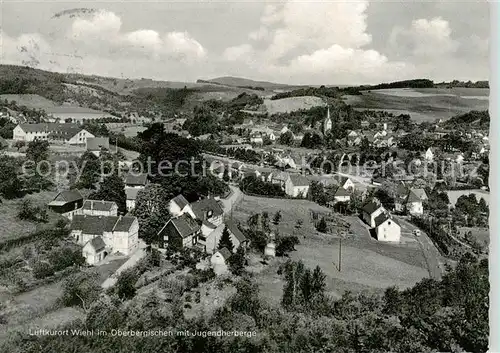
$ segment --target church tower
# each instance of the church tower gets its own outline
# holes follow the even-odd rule
[[[332,121],[330,116],[330,112],[329,105],[327,111],[327,116],[325,120],[324,119],[323,129],[324,135],[332,129]]]

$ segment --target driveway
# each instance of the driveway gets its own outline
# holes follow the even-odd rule
[[[114,274],[113,274],[102,283],[101,286],[103,289],[107,289],[113,286],[116,282],[120,273],[136,265],[140,260],[146,256],[146,249],[147,245],[141,240],[139,240],[139,246],[138,248],[123,265],[118,268]]]
[[[226,198],[221,198],[221,201],[223,205],[223,210],[225,215],[229,214],[234,206],[241,201],[242,197],[242,193],[240,189],[236,186],[232,185],[229,185],[231,191],[230,195]]]

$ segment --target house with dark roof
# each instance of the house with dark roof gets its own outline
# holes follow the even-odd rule
[[[170,247],[174,249],[179,249],[187,247],[192,247],[197,244],[199,235],[201,234],[201,223],[194,219],[188,214],[183,214],[177,217],[171,218],[158,233],[160,243],[160,247]]]
[[[232,220],[228,220],[218,226],[207,233],[202,232],[198,242],[201,246],[204,251],[209,254],[216,252],[225,227],[227,227],[229,232],[231,241],[233,245],[233,253],[241,246],[247,249],[249,241]],[[202,224],[202,229],[204,226]]]
[[[375,218],[379,216],[379,215],[383,213],[387,213],[387,212],[383,206],[382,206],[378,200],[374,199],[366,203],[361,209],[361,216],[364,222],[368,224],[371,228],[376,226],[375,222]]]
[[[195,202],[190,204],[192,210],[194,214],[196,219],[203,221],[207,221],[217,226],[221,224],[223,220],[223,210],[219,202],[213,198],[209,197]]]
[[[375,233],[377,237],[377,240],[381,241],[394,242],[399,242],[401,235],[401,227],[399,223],[395,218],[391,217],[389,213],[384,212],[379,215],[375,218]]]
[[[138,193],[142,191],[142,189],[138,188],[125,188],[126,200],[126,207],[129,212],[135,208]]]
[[[348,190],[344,189],[343,187],[339,186],[335,191],[333,195],[334,203],[341,202],[348,202],[350,201],[350,197],[351,195]]]
[[[101,237],[105,244],[106,253],[120,253],[124,255],[130,255],[137,249],[139,244],[138,235],[139,225],[136,217],[126,216],[93,216],[92,215],[75,215],[70,225],[71,235],[77,243],[83,246],[95,238]]]
[[[115,201],[95,200],[88,199],[84,201],[83,206],[80,213],[84,215],[97,216],[118,216],[118,207]]]
[[[423,202],[421,198],[413,191],[415,190],[410,190],[406,199],[405,206],[407,214],[408,213],[411,215],[418,216],[423,214]]]
[[[86,261],[90,265],[95,265],[104,259],[107,254],[106,251],[106,245],[104,241],[101,236],[97,236],[99,237],[94,238],[89,241],[84,245],[82,250],[82,254]]]
[[[86,141],[86,150],[92,153],[96,156],[99,157],[102,150],[110,150],[109,137],[88,137]]]
[[[66,190],[58,193],[50,203],[49,201],[48,207],[55,212],[71,220],[75,214],[77,214],[84,204],[83,197],[78,190]]]
[[[289,174],[285,182],[285,193],[292,197],[299,197],[303,198],[307,197],[308,191],[309,191],[310,181],[304,176],[300,174]]]
[[[130,172],[125,176],[124,183],[126,188],[145,188],[147,181],[148,176],[146,173],[142,173]]]

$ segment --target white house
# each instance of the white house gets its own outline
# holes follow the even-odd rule
[[[350,194],[347,190],[342,187],[338,187],[335,193],[334,194],[334,201],[337,202],[349,202],[350,200]]]
[[[231,253],[227,248],[222,248],[212,255],[210,262],[214,271],[216,275],[220,275],[228,273],[228,261],[232,254]]]
[[[377,240],[381,241],[394,242],[399,242],[401,235],[401,228],[399,224],[395,219],[391,218],[389,214],[383,213],[375,218],[375,231],[377,238]]]
[[[406,200],[406,211],[411,215],[415,215],[415,216],[424,214],[423,213],[423,203],[421,199],[412,191],[414,190],[410,190]]]
[[[170,200],[169,205],[169,212],[172,216],[173,217],[177,217],[181,215],[186,213],[190,215],[192,218],[196,218],[196,217],[189,203],[184,197],[183,195],[179,195]]]
[[[77,243],[83,246],[95,238],[101,237],[105,244],[105,250],[106,254],[118,252],[125,255],[129,255],[137,249],[139,244],[138,235],[139,225],[136,217],[124,216],[101,216],[75,215],[70,226],[71,231],[71,235]]]
[[[363,221],[369,225],[370,227],[374,227],[376,226],[375,222],[375,218],[379,216],[381,214],[387,212],[382,205],[374,200],[372,200],[363,206],[361,210],[362,210],[362,217]]]
[[[126,186],[125,190],[126,198],[126,205],[127,211],[129,211],[133,210],[136,206],[136,202],[138,193],[144,189],[138,188],[127,188]]]
[[[306,198],[308,193],[310,184],[308,179],[302,175],[298,174],[289,174],[285,182],[285,193],[290,196],[295,197],[299,197]]]
[[[36,140],[44,140],[64,143],[74,145],[85,145],[87,138],[91,138],[95,136],[77,124],[43,123],[37,123],[35,124],[20,124],[15,127],[13,131],[13,140],[29,142]]]
[[[233,252],[235,252],[240,246],[247,247],[248,241],[244,235],[232,221],[228,221],[221,224],[214,229],[211,228],[211,223],[205,224],[208,222],[202,222],[202,235],[203,239],[199,242],[205,246],[205,252],[209,254],[213,254],[217,249],[225,227],[227,226],[230,236],[231,241],[233,245]]]
[[[428,148],[425,153],[424,155],[424,159],[429,162],[433,161],[434,157],[434,153],[432,149],[433,148]]]
[[[90,240],[84,245],[82,250],[82,254],[85,259],[87,264],[91,265],[95,265],[99,262],[103,260],[107,254],[105,250],[106,250],[106,245],[103,240],[101,236],[96,237]]]

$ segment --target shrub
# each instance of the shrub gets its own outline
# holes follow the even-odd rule
[[[46,262],[39,261],[38,263],[37,261],[33,267],[33,274],[36,279],[42,279],[50,276],[54,274],[54,269],[52,265]]]

